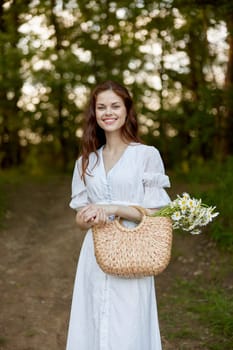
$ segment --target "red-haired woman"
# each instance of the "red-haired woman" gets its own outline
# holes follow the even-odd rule
[[[164,173],[164,167],[159,153],[156,148],[142,144],[138,137],[138,127],[131,96],[126,88],[115,82],[107,81],[97,86],[92,93],[86,115],[86,122],[83,135],[82,153],[75,165],[72,183],[72,199],[69,206],[77,211],[76,220],[79,227],[87,231],[80,254],[73,295],[67,345],[67,350],[161,350],[161,344],[153,277],[147,277],[130,279],[115,277],[104,273],[97,264],[94,253],[92,233],[91,227],[95,224],[105,222],[115,216],[121,217],[127,227],[133,227],[140,219],[141,214],[130,205],[139,205],[147,208],[149,212],[159,207],[166,205],[170,200],[163,187],[169,187],[169,179]]]

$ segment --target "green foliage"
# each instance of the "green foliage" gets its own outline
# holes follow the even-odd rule
[[[217,160],[206,162],[201,161],[192,162],[192,167],[187,166],[185,173],[181,168],[177,170],[175,178],[179,181],[186,182],[193,196],[201,197],[206,204],[216,206],[217,210],[220,214],[205,230],[219,245],[225,249],[233,250],[233,224],[232,220],[233,204],[233,192],[231,191],[233,180],[233,158],[229,157],[224,163],[215,161]]]
[[[6,208],[6,204],[5,191],[3,189],[3,184],[1,180],[1,176],[0,178],[0,225],[1,227],[1,223],[5,213]]]
[[[233,63],[233,55],[229,54],[233,49],[230,43],[227,48],[227,38],[223,38],[219,49],[209,38],[210,30],[228,31],[228,43],[232,42],[232,7],[227,0],[218,1],[218,7],[215,0],[204,1],[192,0],[154,1],[150,0],[120,1],[49,1],[32,2],[15,0],[0,3],[0,166],[4,168],[32,161],[31,154],[38,158],[42,149],[46,148],[51,161],[55,154],[61,167],[66,169],[78,147],[82,130],[83,113],[90,90],[96,83],[108,79],[112,79],[124,84],[129,88],[134,98],[139,117],[143,139],[159,147],[168,165],[172,168],[177,161],[177,153],[184,163],[191,158],[209,159],[220,158],[232,153],[232,143],[230,131],[232,127],[232,103],[233,79],[231,75]]]
[[[11,169],[4,171],[0,171],[0,228],[2,225],[3,219],[7,212],[8,206],[8,193],[7,186],[10,185],[17,185],[21,183],[25,178],[25,174],[20,170],[15,168],[11,168]]]

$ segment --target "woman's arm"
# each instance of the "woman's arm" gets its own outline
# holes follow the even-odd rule
[[[81,229],[88,229],[95,224],[100,223],[105,223],[108,221],[108,217],[112,215],[118,216],[127,220],[138,222],[141,220],[142,214],[135,208],[130,206],[116,205],[109,205],[89,204],[83,208],[78,211],[76,217],[76,222]],[[145,209],[150,216],[153,212],[157,209]]]

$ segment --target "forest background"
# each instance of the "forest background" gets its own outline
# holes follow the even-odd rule
[[[96,0],[88,1],[63,0],[39,1],[8,0],[0,2],[0,159],[1,173],[11,168],[24,170],[28,173],[45,173],[51,170],[70,172],[79,151],[83,117],[88,94],[96,83],[110,78],[126,85],[132,94],[138,115],[141,136],[146,143],[154,145],[160,150],[167,169],[200,183],[205,182],[228,188],[231,183],[233,140],[233,3],[227,0],[204,0],[124,1]],[[232,197],[227,206],[218,199],[216,204],[225,211],[232,210]],[[227,235],[227,246],[232,238],[231,232]]]
[[[233,136],[233,2],[228,0],[163,0],[159,1],[143,0],[128,1],[94,0],[89,1],[63,0],[0,0],[0,218],[3,222],[7,209],[7,186],[28,181],[33,177],[43,177],[49,184],[51,174],[65,174],[71,177],[74,161],[79,153],[84,111],[89,93],[96,84],[110,78],[127,86],[134,99],[142,138],[146,143],[156,146],[160,151],[168,171],[176,188],[188,189],[194,196],[201,196],[207,204],[216,205],[220,215],[206,232],[209,241],[215,244],[222,257],[229,253],[232,260],[233,242],[233,225],[232,221],[233,203]],[[214,303],[219,307],[216,297],[224,303],[225,316],[217,327],[225,330],[227,338],[232,345],[233,321],[229,314],[233,312],[233,300],[221,286],[213,294]],[[229,276],[230,272],[226,269],[217,273]],[[207,347],[213,349],[222,349],[219,341],[219,347]],[[221,313],[215,310],[218,320]],[[232,288],[232,277],[229,288]]]

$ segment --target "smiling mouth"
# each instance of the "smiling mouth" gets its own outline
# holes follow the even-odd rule
[[[103,118],[103,122],[106,123],[106,124],[115,122],[118,118],[112,117],[108,117],[110,118]]]

